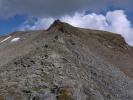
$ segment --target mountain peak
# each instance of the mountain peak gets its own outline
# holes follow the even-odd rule
[[[70,25],[66,23],[59,20],[56,20],[52,23],[54,24],[50,24],[52,25],[47,29],[50,30],[58,30],[64,32],[65,31],[65,27],[69,27],[68,26],[70,27]]]
[[[56,20],[55,20],[53,24],[56,25],[63,23],[64,22],[62,22],[58,19]]]

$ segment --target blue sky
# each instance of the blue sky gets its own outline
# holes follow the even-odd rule
[[[133,12],[133,8],[132,3],[133,5],[133,0],[83,0],[33,0],[0,0],[0,35],[2,35],[21,30],[29,30],[46,29],[55,19],[59,19],[75,26],[86,28],[96,29],[101,30],[110,31],[119,34],[121,34],[129,44],[133,45]]]
[[[27,18],[27,16],[22,16],[16,15],[16,16],[6,19],[1,18],[0,21],[0,35],[7,34],[11,32],[13,32],[17,30],[17,27],[25,22]]]

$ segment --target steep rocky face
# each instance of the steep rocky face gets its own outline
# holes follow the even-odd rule
[[[118,35],[112,33],[101,31],[83,29],[74,27],[66,23],[61,22],[58,20],[52,24],[48,30],[44,31],[21,32],[13,33],[8,36],[0,38],[0,41],[6,40],[0,43],[0,100],[133,100],[133,83],[132,79],[133,75],[132,71],[133,69],[133,48],[127,45],[122,37]],[[15,38],[20,38],[16,41],[11,42]]]

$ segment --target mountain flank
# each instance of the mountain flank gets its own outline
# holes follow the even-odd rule
[[[117,34],[112,33],[104,31],[93,30],[74,27],[66,23],[56,20],[47,30],[29,31],[25,32],[21,31],[12,33],[6,36],[1,36],[0,39],[0,100],[133,100],[133,47],[129,46],[125,41],[123,37]]]

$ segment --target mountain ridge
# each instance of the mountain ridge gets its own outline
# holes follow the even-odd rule
[[[133,98],[133,72],[132,74],[133,68],[133,48],[126,43],[124,39],[119,35],[104,31],[91,30],[74,27],[66,23],[57,20],[46,30],[33,31],[23,32],[18,32],[8,35],[7,37],[12,36],[0,44],[0,100],[132,100]],[[10,41],[15,38],[21,38],[14,42]]]

